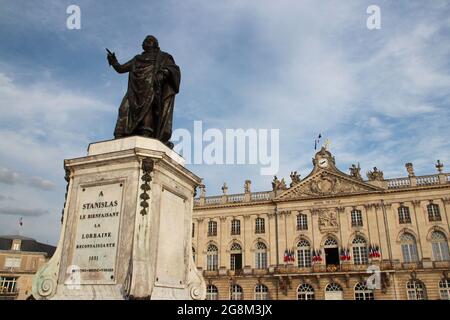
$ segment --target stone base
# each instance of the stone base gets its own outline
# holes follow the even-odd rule
[[[157,140],[136,136],[90,144],[88,151],[88,156],[64,161],[69,180],[61,234],[57,249],[51,260],[38,271],[33,282],[33,296],[38,299],[204,299],[206,295],[206,286],[201,274],[197,271],[192,257],[191,232],[194,189],[202,181],[184,167],[184,159]]]

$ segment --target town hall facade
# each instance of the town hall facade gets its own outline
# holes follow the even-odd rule
[[[204,187],[200,189],[200,195],[195,200],[192,229],[192,249],[196,265],[206,279],[208,299],[277,299],[281,300],[340,299],[401,299],[450,299],[449,219],[450,209],[450,174],[443,172],[443,163],[436,163],[437,174],[416,177],[412,163],[405,164],[409,176],[392,179],[384,179],[382,171],[375,168],[367,174],[368,181],[362,178],[359,166],[353,165],[348,175],[337,168],[335,158],[324,146],[313,159],[313,171],[303,179],[295,172],[291,172],[291,181],[288,185],[283,179],[274,178],[271,192],[251,192],[251,182],[246,180],[243,194],[228,194],[226,184],[222,189],[224,194],[217,196],[206,196]]]

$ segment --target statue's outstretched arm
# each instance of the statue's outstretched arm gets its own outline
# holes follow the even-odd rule
[[[107,59],[110,65],[114,68],[116,72],[121,73],[125,73],[131,71],[132,60],[131,60],[124,64],[123,65],[119,63],[115,55],[115,53],[111,52],[107,49],[105,50],[108,52],[107,57]]]
[[[120,64],[116,59],[115,61],[113,61],[111,65],[112,65],[116,72],[120,73],[124,73],[132,71],[131,70],[132,59],[124,64]]]

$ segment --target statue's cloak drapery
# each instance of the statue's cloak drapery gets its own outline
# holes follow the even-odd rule
[[[116,138],[136,134],[140,134],[144,131],[152,137],[160,140],[165,143],[169,141],[172,133],[172,123],[175,95],[179,92],[180,78],[181,76],[179,67],[176,65],[172,56],[158,49],[152,52],[146,52],[136,56],[131,60],[123,65],[117,64],[112,66],[120,73],[129,72],[128,90],[123,99],[119,109],[119,114],[114,134]],[[168,74],[164,81],[160,83],[157,78],[157,74],[163,70],[167,70]]]

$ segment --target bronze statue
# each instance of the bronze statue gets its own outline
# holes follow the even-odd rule
[[[172,123],[175,95],[179,92],[180,78],[180,70],[171,55],[160,50],[158,40],[153,36],[147,36],[142,43],[143,52],[124,64],[120,64],[114,54],[107,49],[107,59],[110,65],[119,73],[129,72],[128,89],[120,105],[118,117],[114,133],[115,139],[119,138],[134,135],[156,138],[171,148],[173,148],[173,143],[169,141],[172,134]]]

